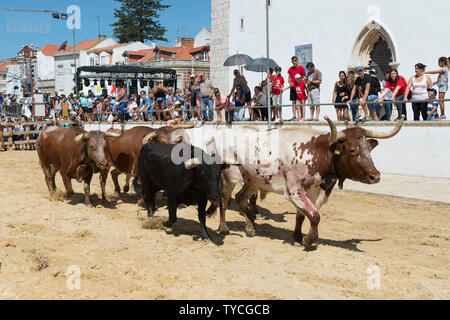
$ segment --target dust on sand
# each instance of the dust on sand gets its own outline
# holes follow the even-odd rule
[[[257,237],[251,238],[245,237],[244,222],[233,201],[227,217],[232,234],[225,237],[217,232],[218,215],[206,221],[214,242],[205,245],[199,238],[200,230],[195,207],[179,208],[178,220],[173,229],[165,229],[158,224],[146,226],[154,229],[145,229],[138,217],[146,214],[136,206],[137,199],[133,194],[114,197],[110,178],[107,185],[111,202],[104,202],[96,195],[92,196],[96,208],[86,208],[83,203],[82,184],[73,182],[76,194],[72,200],[64,200],[60,194],[50,200],[36,152],[0,152],[1,199],[0,220],[0,299],[292,299],[423,299],[449,299],[449,205],[436,203],[338,191],[333,193],[328,204],[322,207],[317,250],[307,251],[292,245],[292,233],[295,221],[294,207],[282,197],[271,193],[265,201],[259,203],[263,218],[257,221]],[[380,271],[380,289],[369,289],[367,284],[377,285],[369,271]],[[70,290],[72,286],[78,267],[81,275],[80,289]],[[92,182],[92,193],[101,194],[97,175]],[[163,205],[156,215],[167,218],[167,210]],[[62,191],[62,183],[58,173],[57,185]],[[310,226],[305,222],[304,233]]]

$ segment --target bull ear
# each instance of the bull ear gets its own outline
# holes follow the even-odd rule
[[[189,160],[185,163],[185,167],[187,170],[191,170],[195,168],[201,164],[201,162],[199,158],[194,158]]]
[[[378,145],[378,141],[374,139],[368,139],[369,145],[370,143],[371,150],[372,150]]]

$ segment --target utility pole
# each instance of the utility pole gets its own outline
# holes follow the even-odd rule
[[[266,47],[267,51],[266,66],[267,76],[269,73],[270,66],[269,59],[269,1],[271,0],[266,0]],[[271,127],[271,99],[270,101],[271,95],[271,83],[269,77],[267,77],[266,82],[267,80],[267,84],[268,102],[268,128],[270,131]]]
[[[96,17],[98,19],[97,22],[97,27],[98,39],[100,39],[100,16],[93,16]]]

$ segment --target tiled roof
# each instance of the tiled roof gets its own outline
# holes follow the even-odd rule
[[[86,40],[76,45],[76,50],[88,50],[96,45],[101,41],[99,40]]]
[[[40,50],[43,54],[47,56],[52,57],[57,53],[60,52],[73,51],[73,47],[71,46],[65,46],[67,47],[63,50],[59,50],[58,52],[58,49],[60,45],[56,44],[48,44],[41,48]]]
[[[136,56],[141,57],[139,60],[139,62],[145,62],[151,59],[154,55],[154,50],[152,49],[144,49],[146,50],[132,51],[125,51],[131,56]]]
[[[105,51],[108,52],[112,52],[113,49],[122,46],[130,44],[128,43],[124,43],[122,44],[118,44],[105,47],[99,48],[89,51],[89,53],[100,53]]]
[[[0,72],[2,73],[6,73],[7,71],[7,67],[10,65],[15,65],[18,63],[12,62],[1,62],[0,65]]]
[[[172,59],[174,60],[190,60],[194,57],[190,54],[190,49],[186,47],[165,47],[159,46],[155,48],[155,52],[157,50],[168,53],[174,53],[176,57]]]

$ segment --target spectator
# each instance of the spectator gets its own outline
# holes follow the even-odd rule
[[[444,100],[448,89],[448,76],[450,64],[449,66],[449,60],[445,57],[440,57],[438,61],[438,66],[439,64],[440,69],[432,71],[425,72],[424,74],[439,74],[437,81],[432,85],[437,85],[439,90],[439,100]],[[445,112],[445,101],[439,101],[440,110],[442,115],[438,119],[444,120],[446,119]]]
[[[303,81],[305,77],[306,73],[304,68],[302,66],[298,65],[298,59],[295,55],[291,59],[292,65],[288,70],[289,77],[288,80],[290,87],[290,100],[292,103],[292,110],[293,118],[290,120],[292,121],[297,119],[296,115],[298,112],[299,106],[296,105],[297,99],[298,99],[296,89],[295,77],[298,73],[301,77],[302,82]],[[302,114],[301,116],[302,118],[306,115]]]
[[[256,86],[254,90],[254,95],[251,101],[251,102],[255,108],[249,107],[250,113],[251,115],[253,112],[253,117],[254,118],[250,117],[250,121],[255,120],[255,115],[257,120],[261,120],[266,121],[268,120],[267,103],[267,98],[264,94],[263,90],[260,86]],[[258,108],[258,107],[262,107],[263,108]]]
[[[308,73],[306,79],[306,83],[308,92],[307,97],[307,102],[311,105],[310,108],[311,116],[310,121],[319,121],[320,109],[320,86],[322,82],[322,74],[315,66],[311,61],[307,65]],[[316,116],[314,119],[314,111],[316,111]]]
[[[61,95],[62,99],[62,117],[64,120],[68,120],[69,118],[69,106],[70,102],[69,101],[65,96],[66,95]]]
[[[84,98],[84,93],[81,93],[79,99],[81,108],[83,112],[84,120],[85,121],[89,120],[88,119],[88,102],[86,98],[85,96]]]
[[[348,90],[348,87],[346,81],[347,76],[345,72],[346,71],[342,71],[340,72],[339,73],[339,81],[336,82],[334,88],[332,99],[334,104],[341,103],[343,103],[343,99],[346,95]],[[336,112],[337,116],[337,120],[340,121],[349,120],[348,111],[348,107],[345,105],[335,105]]]
[[[393,100],[393,92],[389,89],[388,88],[387,92],[383,98],[379,98],[378,100],[379,102],[383,101],[382,107],[384,108],[385,112],[385,114],[379,119],[381,120],[390,121],[390,120],[392,113],[392,104],[386,102],[390,101],[389,102]],[[381,83],[381,88],[382,90],[380,96],[383,94],[386,89],[390,76],[390,72],[385,72],[383,81]]]
[[[216,118],[218,122],[223,122],[222,114],[222,110],[226,111],[225,112],[225,118],[228,124],[230,122],[234,119],[234,104],[230,103],[227,97],[221,94],[218,88],[216,88],[214,92],[215,99],[214,99],[216,115]]]
[[[428,102],[427,107],[427,120],[437,120],[439,119],[438,110],[439,103],[436,101],[432,101],[434,102]],[[431,88],[427,89],[428,93],[428,98],[429,100],[433,100],[436,99],[437,94],[437,90],[432,88],[430,89]]]
[[[88,103],[87,110],[87,116],[89,121],[91,122],[93,121],[94,111],[94,102],[96,101],[96,97],[92,91],[93,90],[89,90],[86,98]]]
[[[125,119],[125,115],[124,111],[127,107],[128,103],[128,98],[127,93],[123,86],[123,84],[120,80],[117,84],[118,91],[118,95],[116,99],[116,104],[118,115],[118,119],[122,121],[126,120]]]
[[[245,112],[246,102],[245,103],[246,98],[246,94],[244,94],[240,85],[236,85],[236,90],[233,94],[233,101],[235,105],[235,112],[234,117],[236,121],[243,121],[245,116]]]
[[[352,115],[352,120],[356,122],[358,112],[358,108],[356,105],[358,99],[354,98],[353,100],[349,100],[352,92],[355,85],[355,78],[353,73],[349,72],[346,79],[347,89],[347,91],[344,97],[342,98],[342,102],[350,102],[349,108],[350,108]]]
[[[272,93],[274,109],[273,114],[272,116],[274,121],[278,118],[278,119],[282,120],[281,117],[282,95],[282,91],[284,87],[284,82],[285,84],[284,78],[281,74],[282,69],[280,68],[282,67],[276,67],[275,70],[275,75],[274,75],[270,78],[272,89]]]
[[[140,94],[140,105],[138,115],[138,120],[141,121],[149,121],[150,118],[151,120],[151,113],[148,112],[151,111],[151,102],[149,96],[148,98],[145,91],[141,91]]]
[[[349,100],[347,101],[347,105],[349,105],[353,102],[356,92],[358,92],[359,102],[365,114],[365,117],[356,119],[356,121],[364,122],[372,120],[369,116],[369,111],[366,103],[369,95],[371,83],[372,83],[372,79],[370,75],[364,73],[364,70],[362,66],[358,66],[356,69],[358,76],[355,80],[354,86],[351,93]]]
[[[170,112],[171,120],[170,118],[167,122],[167,125],[171,126],[180,124],[183,120],[183,107],[181,103],[182,102],[176,101],[173,106],[173,107],[170,108]]]
[[[411,90],[412,94],[411,97],[412,105],[414,116],[414,121],[419,121],[421,114],[423,120],[427,120],[427,102],[422,102],[428,98],[427,88],[432,88],[432,82],[429,76],[424,74],[426,66],[421,63],[415,64],[415,71],[416,75],[410,78],[405,93],[404,101],[408,101],[408,94]]]
[[[196,80],[196,84],[199,85],[201,101],[202,115],[204,121],[213,121],[214,116],[213,109],[214,109],[213,102],[213,94],[214,88],[209,79],[205,75],[204,73],[200,73]]]
[[[163,115],[162,117],[162,111],[166,109],[166,98],[167,88],[163,87],[163,83],[160,79],[157,83],[157,84],[153,90],[153,94],[155,98],[155,108],[157,121],[161,121],[161,118],[165,119]]]
[[[378,79],[377,74],[377,70],[376,69],[372,69],[368,72],[371,77],[371,82],[372,80],[370,87],[369,95],[367,99],[368,102],[374,102],[378,100],[378,96],[381,90],[381,85],[379,80]],[[380,115],[380,107],[379,103],[369,103],[368,106],[371,116],[374,121],[379,121]]]
[[[295,106],[293,110],[293,117],[290,121],[301,121],[305,120],[303,116],[305,113],[305,106],[303,106],[304,103],[305,105],[305,99],[307,98],[306,91],[306,85],[301,75],[297,73],[294,77],[294,89],[296,93],[296,97]],[[289,86],[290,87],[286,87],[283,91],[284,91],[288,89],[293,89]],[[300,114],[300,109],[301,108],[302,112]]]
[[[60,118],[62,114],[62,104],[61,97],[57,96],[54,102],[55,116],[55,118]]]
[[[13,135],[12,138],[13,143],[15,147],[15,150],[17,150],[21,149],[21,147],[20,143],[16,143],[24,140],[24,136],[22,135]],[[13,128],[13,132],[22,132],[24,131],[24,127],[22,126],[21,121],[18,117],[16,120],[15,118],[15,124]]]
[[[245,95],[244,96],[245,105],[249,103],[251,100],[251,91],[248,85],[247,81],[244,76],[242,76],[238,69],[234,70],[234,75],[235,77],[233,81],[233,86],[228,96],[228,100],[237,88],[238,84],[241,88],[241,92]]]
[[[201,112],[197,109],[198,105],[197,104],[197,100],[200,96],[199,87],[199,85],[195,84],[195,79],[196,79],[194,75],[191,75],[190,80],[189,86],[190,98],[190,109],[192,113],[192,117],[196,120],[200,119],[201,117]]]
[[[389,78],[387,82],[386,81],[386,86],[379,97],[378,101],[382,101],[391,91],[392,99],[399,102],[395,102],[398,113],[396,120],[400,120],[401,116],[404,115],[406,121],[407,115],[406,108],[404,102],[405,92],[407,87],[407,83],[403,76],[399,76],[397,69],[392,69],[389,73]],[[388,119],[386,120],[390,120],[390,114]]]

